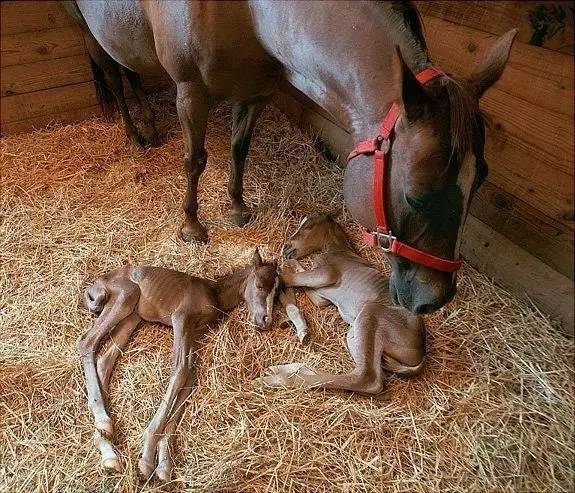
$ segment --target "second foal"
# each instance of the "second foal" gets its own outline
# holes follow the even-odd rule
[[[102,464],[106,469],[120,471],[120,462],[112,444],[113,425],[108,413],[106,400],[111,373],[116,360],[129,341],[131,335],[141,321],[158,322],[173,327],[174,337],[171,374],[167,390],[156,413],[145,431],[143,449],[138,469],[146,479],[155,472],[160,480],[169,481],[171,473],[170,443],[195,379],[194,362],[199,338],[210,325],[245,299],[252,324],[265,329],[272,323],[272,312],[278,280],[276,263],[265,264],[256,249],[250,265],[228,276],[212,281],[203,279],[172,270],[146,266],[124,266],[99,278],[84,291],[84,303],[87,309],[100,314],[93,326],[82,335],[77,345],[86,379],[88,402],[95,421],[94,441],[101,454]],[[96,353],[108,334],[112,340],[110,346],[96,358]]]
[[[384,388],[383,369],[407,376],[417,375],[422,369],[425,359],[425,338],[423,320],[402,307],[390,306],[387,279],[376,269],[355,253],[342,227],[329,216],[306,217],[298,230],[284,246],[284,256],[292,260],[284,265],[281,277],[286,287],[303,287],[313,303],[319,306],[336,305],[342,318],[351,326],[347,338],[347,347],[355,363],[355,368],[348,374],[337,375],[322,373],[298,363],[269,367],[269,375],[259,379],[266,385],[274,387],[318,387],[347,390],[372,394],[380,393]],[[313,269],[304,271],[295,259],[303,257],[316,252]]]

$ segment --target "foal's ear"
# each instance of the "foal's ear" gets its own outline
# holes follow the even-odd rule
[[[263,261],[258,249],[257,246],[252,256],[252,265],[255,267],[259,267],[263,265]]]
[[[517,29],[513,29],[502,35],[489,49],[488,49],[483,58],[469,78],[473,91],[479,99],[488,88],[492,86],[500,77],[505,67],[508,60],[511,47],[517,33]]]
[[[395,46],[394,55],[394,82],[396,89],[400,95],[400,98],[404,108],[408,121],[415,121],[421,117],[424,113],[425,105],[429,103],[430,99],[417,79],[405,62],[401,53],[399,46]]]

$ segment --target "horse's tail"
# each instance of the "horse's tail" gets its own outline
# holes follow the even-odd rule
[[[90,60],[96,93],[96,97],[101,107],[104,118],[109,119],[114,116],[117,111],[117,106],[116,101],[112,93],[108,88],[106,84],[104,71],[90,55]]]
[[[105,79],[104,69],[98,65],[90,53],[88,53],[91,65],[97,100],[101,107],[103,116],[107,119],[111,118],[117,111],[117,106],[116,101],[112,93],[108,88]],[[93,36],[79,8],[74,0],[63,0],[61,3],[69,15],[77,22],[84,32],[84,36],[89,36],[93,38],[92,40],[97,44],[97,40]],[[91,44],[86,42],[88,48]],[[99,45],[98,49],[103,50]]]
[[[84,291],[83,299],[85,308],[91,312],[100,313],[103,309],[109,297],[109,293],[105,286],[101,280],[96,280],[93,284],[87,287]]]

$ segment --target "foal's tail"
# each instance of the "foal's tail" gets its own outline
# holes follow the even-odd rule
[[[100,313],[103,309],[109,297],[109,293],[104,284],[100,280],[96,280],[94,283],[86,288],[83,295],[85,308],[91,312]]]

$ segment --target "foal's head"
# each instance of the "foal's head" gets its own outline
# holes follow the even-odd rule
[[[286,259],[298,259],[310,254],[335,247],[351,248],[345,232],[341,226],[328,215],[315,215],[304,217],[298,229],[283,246],[283,254]]]
[[[244,291],[243,294],[249,313],[249,319],[252,324],[260,329],[268,328],[272,322],[272,314],[274,302],[279,282],[279,278],[277,272],[277,263],[265,263],[256,248],[252,258],[251,264],[248,268]]]
[[[394,236],[403,242],[429,254],[449,260],[458,259],[462,232],[473,195],[487,175],[487,164],[484,158],[485,130],[479,110],[479,100],[486,90],[499,79],[506,64],[515,32],[511,31],[504,35],[493,45],[475,71],[467,78],[439,77],[423,87],[397,53],[395,67],[395,82],[401,113],[395,125],[395,133],[388,156],[385,190],[387,221]],[[389,254],[392,270],[390,281],[390,293],[393,299],[411,311],[419,314],[433,312],[451,300],[455,292],[456,280],[455,274],[434,269],[393,254]],[[348,165],[344,182],[344,193],[347,207],[356,220],[372,231],[377,227],[372,201],[373,156],[362,155],[355,158]]]

